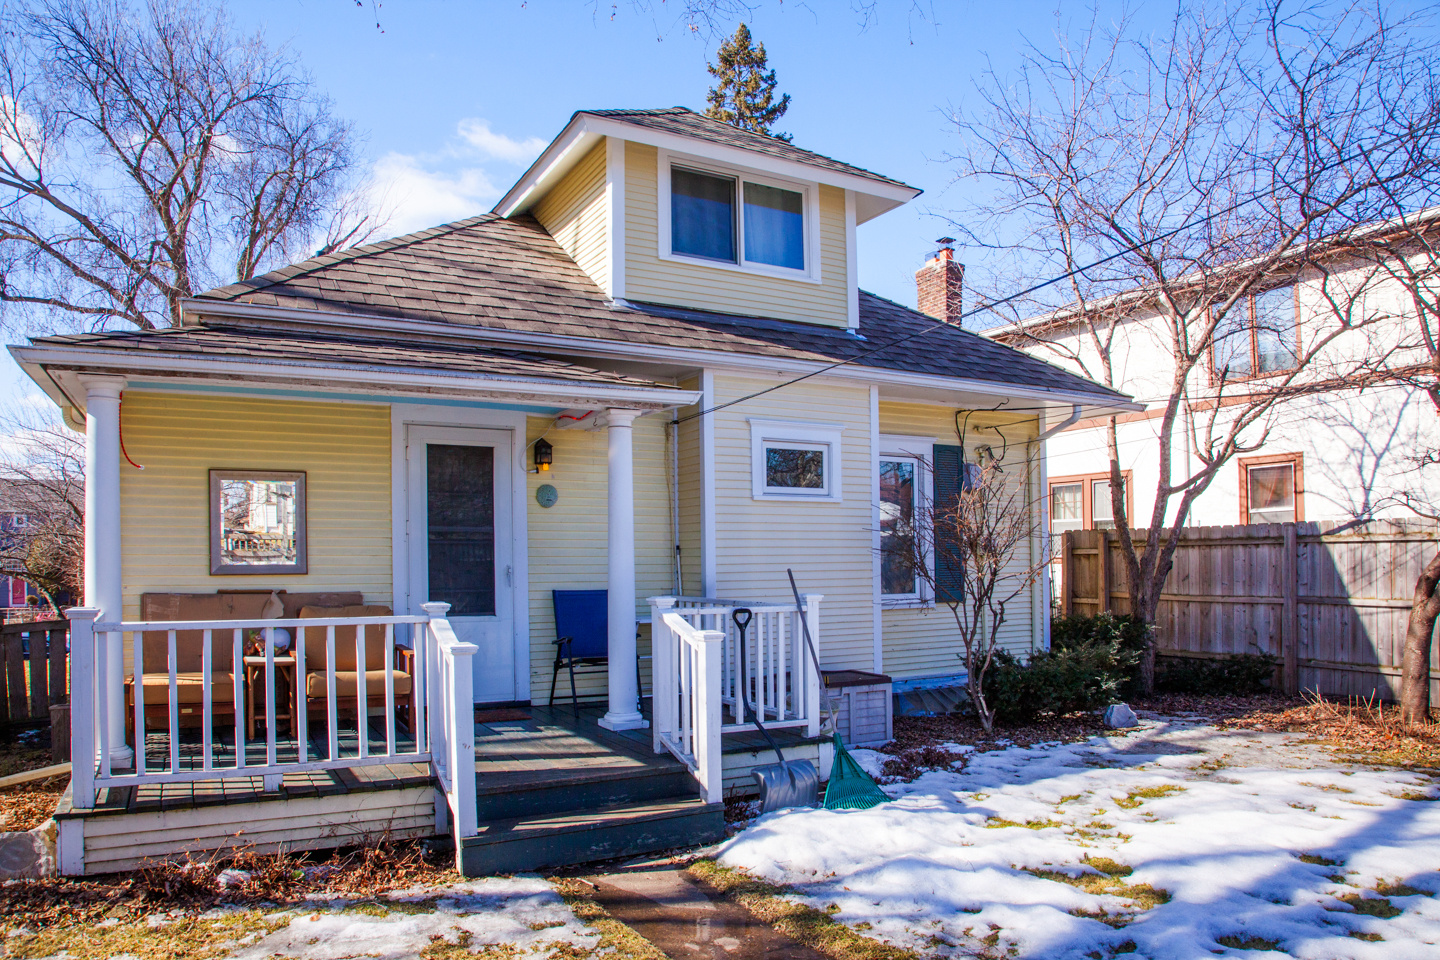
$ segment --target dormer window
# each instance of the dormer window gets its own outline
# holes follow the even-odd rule
[[[662,185],[668,188],[668,231],[662,230],[661,257],[669,259],[697,260],[716,266],[807,280],[819,280],[813,248],[816,229],[812,223],[814,202],[811,187],[713,167],[692,166],[678,158],[662,167]]]

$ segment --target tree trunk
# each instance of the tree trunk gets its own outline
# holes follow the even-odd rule
[[[1432,640],[1436,620],[1440,615],[1440,552],[1436,553],[1417,580],[1407,629],[1402,661],[1401,703],[1402,719],[1408,723],[1428,723],[1430,716],[1430,668]]]

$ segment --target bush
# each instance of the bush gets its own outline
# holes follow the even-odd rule
[[[1004,651],[997,651],[985,682],[985,698],[1002,724],[1026,724],[1042,713],[1060,714],[1101,709],[1120,698],[1136,682],[1141,658],[1149,642],[1150,626],[1128,615],[1101,614],[1094,616],[1073,616],[1052,620],[1051,649],[1034,654],[1026,664]]]
[[[1219,658],[1157,657],[1156,692],[1208,695],[1248,695],[1269,692],[1279,660],[1270,654],[1234,654]]]

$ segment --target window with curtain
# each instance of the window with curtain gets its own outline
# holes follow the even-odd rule
[[[1273,523],[1290,522],[1296,520],[1296,479],[1294,463],[1276,463],[1265,465],[1249,465],[1246,470],[1247,496],[1247,523]]]
[[[1050,524],[1052,532],[1059,533],[1069,530],[1084,529],[1083,504],[1084,482],[1053,485],[1051,489],[1051,501]]]
[[[775,267],[798,271],[806,270],[805,196],[803,191],[783,188],[734,176],[700,171],[676,165],[670,171],[671,202],[671,254],[745,266]]]

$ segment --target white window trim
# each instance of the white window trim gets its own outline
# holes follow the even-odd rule
[[[908,460],[916,463],[916,513],[923,516],[933,501],[933,448],[936,441],[931,437],[892,435],[881,435],[879,439],[879,452],[876,463],[881,460]],[[934,600],[926,577],[917,577],[916,592],[909,594],[883,594],[883,580],[877,580],[876,589],[884,609],[923,608],[933,606]],[[927,567],[933,575],[934,553],[928,553],[926,559]]]
[[[818,284],[822,283],[818,188],[814,183],[790,180],[705,158],[658,149],[657,154],[657,256],[664,261]],[[736,237],[738,262],[734,263],[673,253],[671,249],[672,232],[671,217],[671,171],[674,166],[736,179]],[[804,250],[806,267],[802,270],[746,261],[744,257],[743,181],[802,193],[804,208]]]
[[[838,502],[842,501],[843,471],[842,439],[843,428],[837,424],[795,422],[750,418],[749,422],[751,435],[752,498],[756,500],[803,502]],[[823,489],[814,493],[801,493],[789,488],[783,490],[766,487],[766,446],[783,446],[824,449],[825,459],[823,470],[825,485]]]

